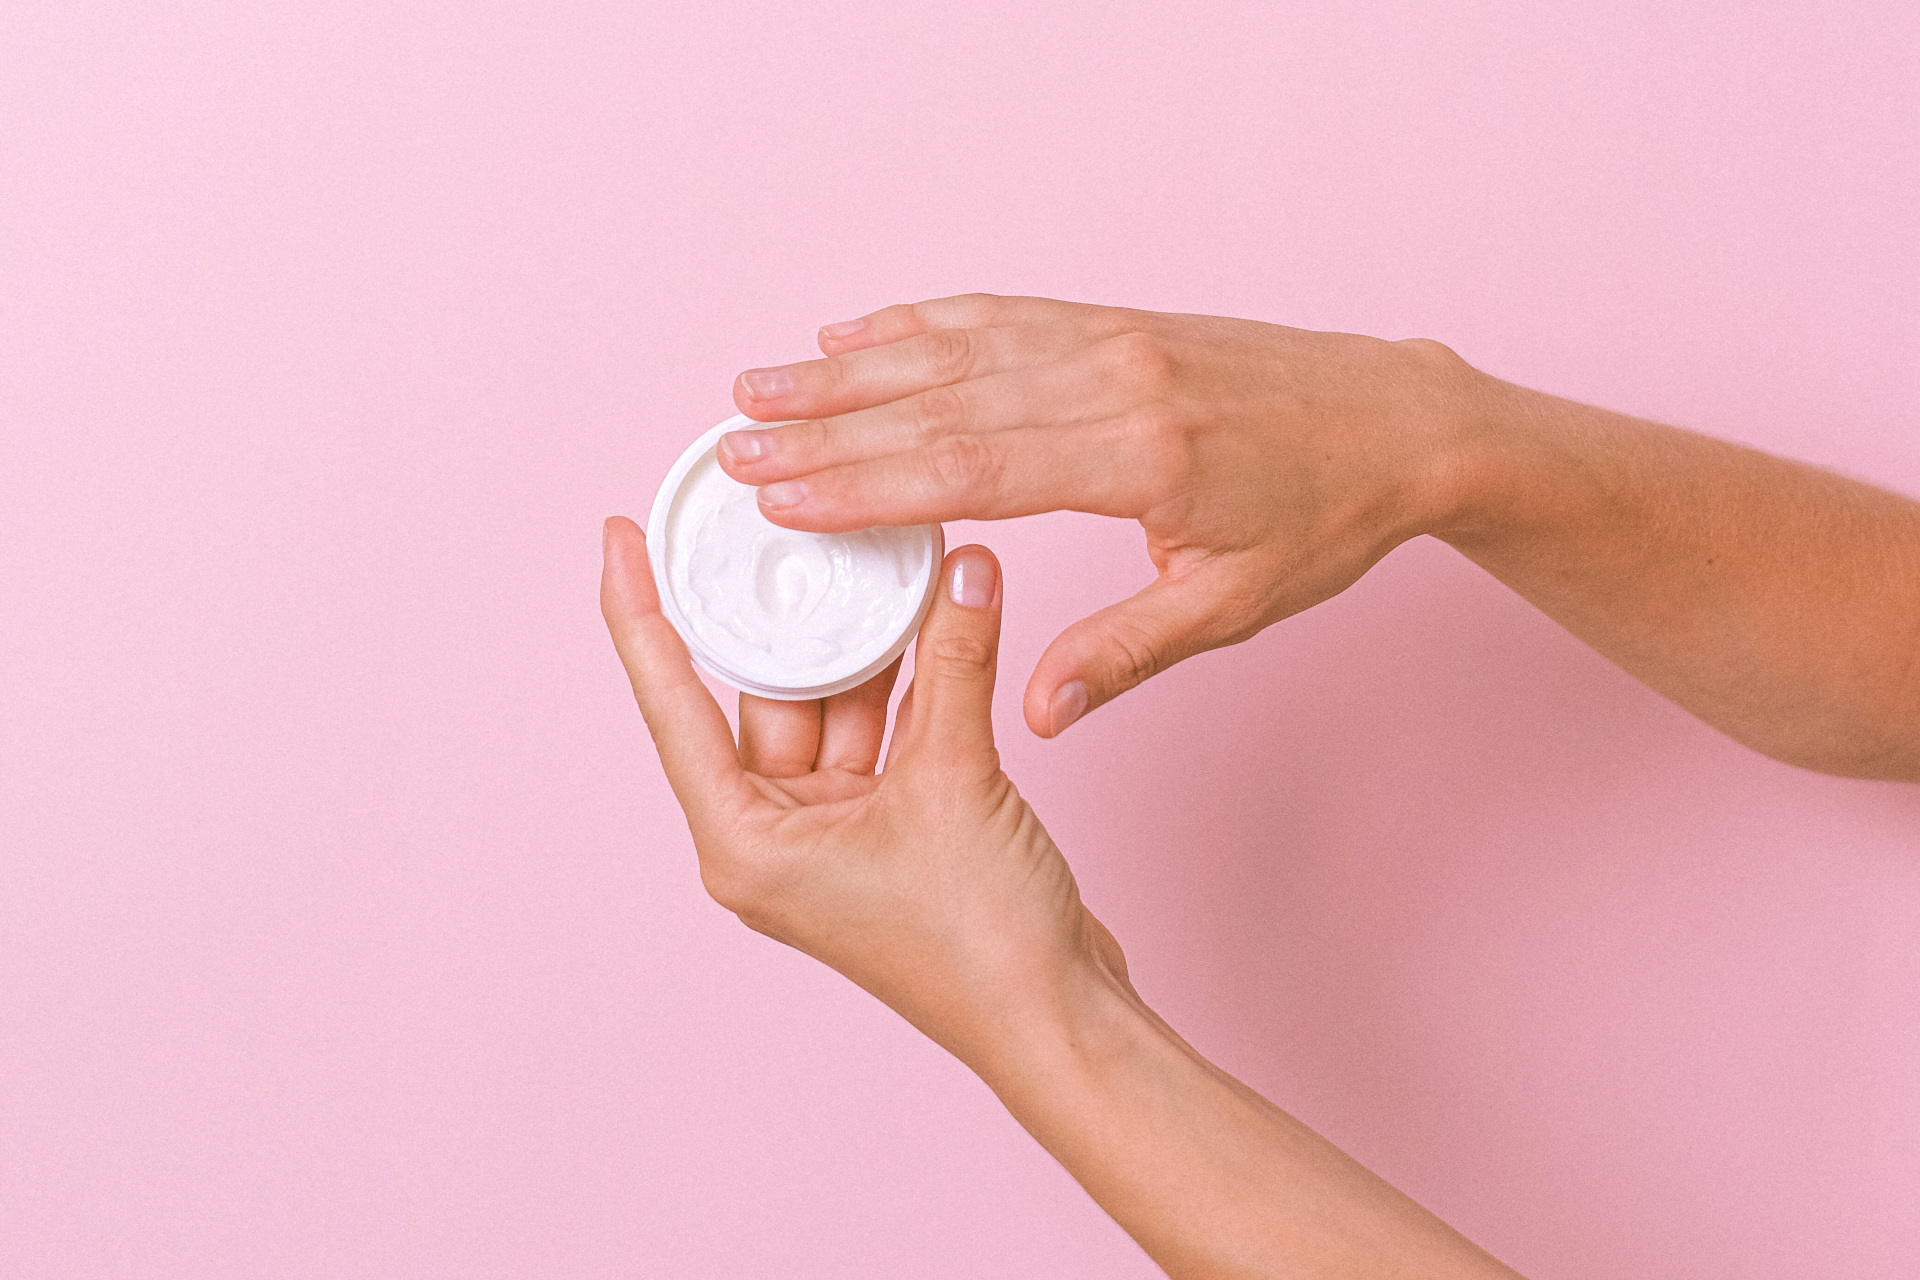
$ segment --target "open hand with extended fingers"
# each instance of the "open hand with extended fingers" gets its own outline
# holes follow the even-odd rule
[[[1043,737],[1189,655],[1235,642],[1343,590],[1397,544],[1458,517],[1485,379],[1441,344],[1308,331],[1248,320],[1159,313],[1027,298],[972,295],[885,309],[820,331],[823,359],[742,373],[734,391],[740,409],[758,420],[790,424],[723,436],[719,461],[734,479],[760,487],[760,508],[774,523],[821,532],[958,519],[997,519],[1064,509],[1139,520],[1159,577],[1141,592],[1067,628],[1042,655],[1025,693],[1025,720]]]

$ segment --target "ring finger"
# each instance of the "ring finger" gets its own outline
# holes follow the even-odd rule
[[[735,402],[749,416],[763,421],[831,416],[890,402],[923,390],[1057,359],[1086,342],[1082,333],[1067,327],[1010,327],[938,329],[884,345],[787,365],[746,371],[735,381]]]

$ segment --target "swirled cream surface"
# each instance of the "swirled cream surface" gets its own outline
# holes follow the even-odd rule
[[[871,676],[896,656],[924,613],[938,556],[935,527],[879,528],[836,534],[803,533],[774,525],[759,512],[755,489],[735,481],[720,469],[712,447],[720,428],[695,445],[705,447],[680,476],[652,524],[659,522],[656,575],[672,606],[667,611],[697,657],[724,679],[776,696],[824,696]]]

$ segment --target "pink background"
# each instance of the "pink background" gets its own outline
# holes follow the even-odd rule
[[[887,303],[981,287],[1440,339],[1502,376],[1763,445],[1920,493],[1920,22],[1911,3],[1659,4],[1023,5],[12,1],[0,19],[0,1275],[30,1277],[1149,1276],[1153,1269],[965,1071],[839,977],[745,930],[708,900],[594,607],[600,517],[643,512],[682,442],[724,415],[739,367],[808,355],[813,327]],[[1049,744],[1019,726],[1018,690],[1048,636],[1148,576],[1136,530],[1067,515],[976,530],[1009,565],[1004,752],[1160,1009],[1198,1045],[1523,1270],[1542,1276],[1890,1277],[1920,1270],[1920,789],[1819,778],[1749,755],[1644,691],[1438,544],[1408,545],[1331,605],[1168,674]]]

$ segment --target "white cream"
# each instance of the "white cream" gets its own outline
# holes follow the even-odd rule
[[[898,657],[925,614],[941,554],[938,526],[875,528],[837,535],[792,531],[772,524],[760,513],[754,488],[736,482],[720,469],[714,451],[719,434],[765,425],[738,417],[714,428],[688,449],[664,482],[649,521],[650,555],[665,612],[701,664],[736,686],[767,696],[792,699],[821,697],[861,683]]]

